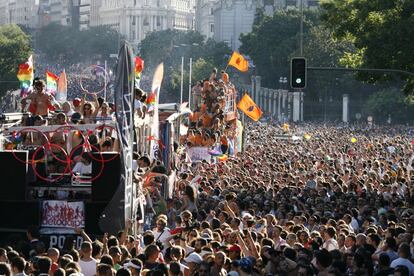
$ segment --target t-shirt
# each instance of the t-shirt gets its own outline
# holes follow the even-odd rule
[[[410,274],[408,275],[413,276],[414,274],[414,264],[410,261],[408,259],[402,258],[401,257],[393,261],[392,262],[390,266],[392,268],[396,268],[398,266],[406,266],[408,269]]]
[[[81,268],[81,272],[86,276],[92,276],[96,274],[97,261],[96,260],[92,258],[92,260],[88,261],[79,260],[79,264]]]
[[[331,238],[331,239],[326,240],[323,245],[323,248],[329,251],[331,251],[339,249],[339,247],[337,241],[335,239]]]
[[[72,171],[74,173],[79,173],[80,175],[84,175],[91,174],[92,166],[92,164],[85,165],[85,164],[81,162],[77,162]]]

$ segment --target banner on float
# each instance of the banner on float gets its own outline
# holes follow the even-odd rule
[[[192,161],[193,162],[205,160],[210,163],[211,157],[211,156],[209,153],[209,148],[207,147],[192,147],[187,149],[187,153]]]
[[[155,71],[152,83],[151,92],[148,98],[153,99],[147,103],[148,110],[152,112],[151,121],[151,136],[156,139],[151,140],[150,147],[150,156],[152,160],[160,160],[159,132],[159,112],[158,107],[160,90],[163,78],[164,71],[164,67],[163,62],[157,66]]]
[[[69,228],[85,228],[85,211],[83,202],[72,202],[52,200],[47,200],[42,202],[42,214],[41,227],[46,227]]]

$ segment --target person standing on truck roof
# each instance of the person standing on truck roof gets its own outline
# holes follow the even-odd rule
[[[229,76],[223,69],[221,72],[221,78],[223,82],[227,85],[229,82]]]

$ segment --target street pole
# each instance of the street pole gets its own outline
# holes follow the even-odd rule
[[[184,103],[183,102],[183,79],[184,75],[183,77],[184,69],[184,58],[182,55],[181,60],[181,77],[180,92],[180,104]]]
[[[191,87],[192,81],[192,58],[190,58],[189,69],[189,90],[188,105],[191,110],[191,95],[192,85]]]
[[[303,0],[301,0],[300,7],[300,56],[303,56]]]

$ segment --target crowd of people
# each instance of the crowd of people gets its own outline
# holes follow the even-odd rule
[[[238,153],[225,161],[213,164],[204,161],[187,164],[183,161],[177,166],[178,178],[173,196],[165,200],[160,196],[150,203],[156,219],[136,236],[130,235],[131,223],[116,235],[93,239],[80,229],[75,230],[85,238],[80,248],[76,248],[71,244],[63,249],[47,248],[39,240],[38,232],[33,228],[28,230],[29,246],[11,246],[0,250],[0,275],[28,273],[39,275],[258,275],[414,275],[414,265],[412,261],[414,250],[413,234],[414,230],[413,149],[412,130],[406,127],[364,127],[304,125],[289,128],[295,138],[277,139],[285,131],[278,127],[256,124],[247,126],[248,145],[243,153]],[[150,198],[161,193],[157,185],[146,187]],[[149,161],[138,165],[144,173]]]

